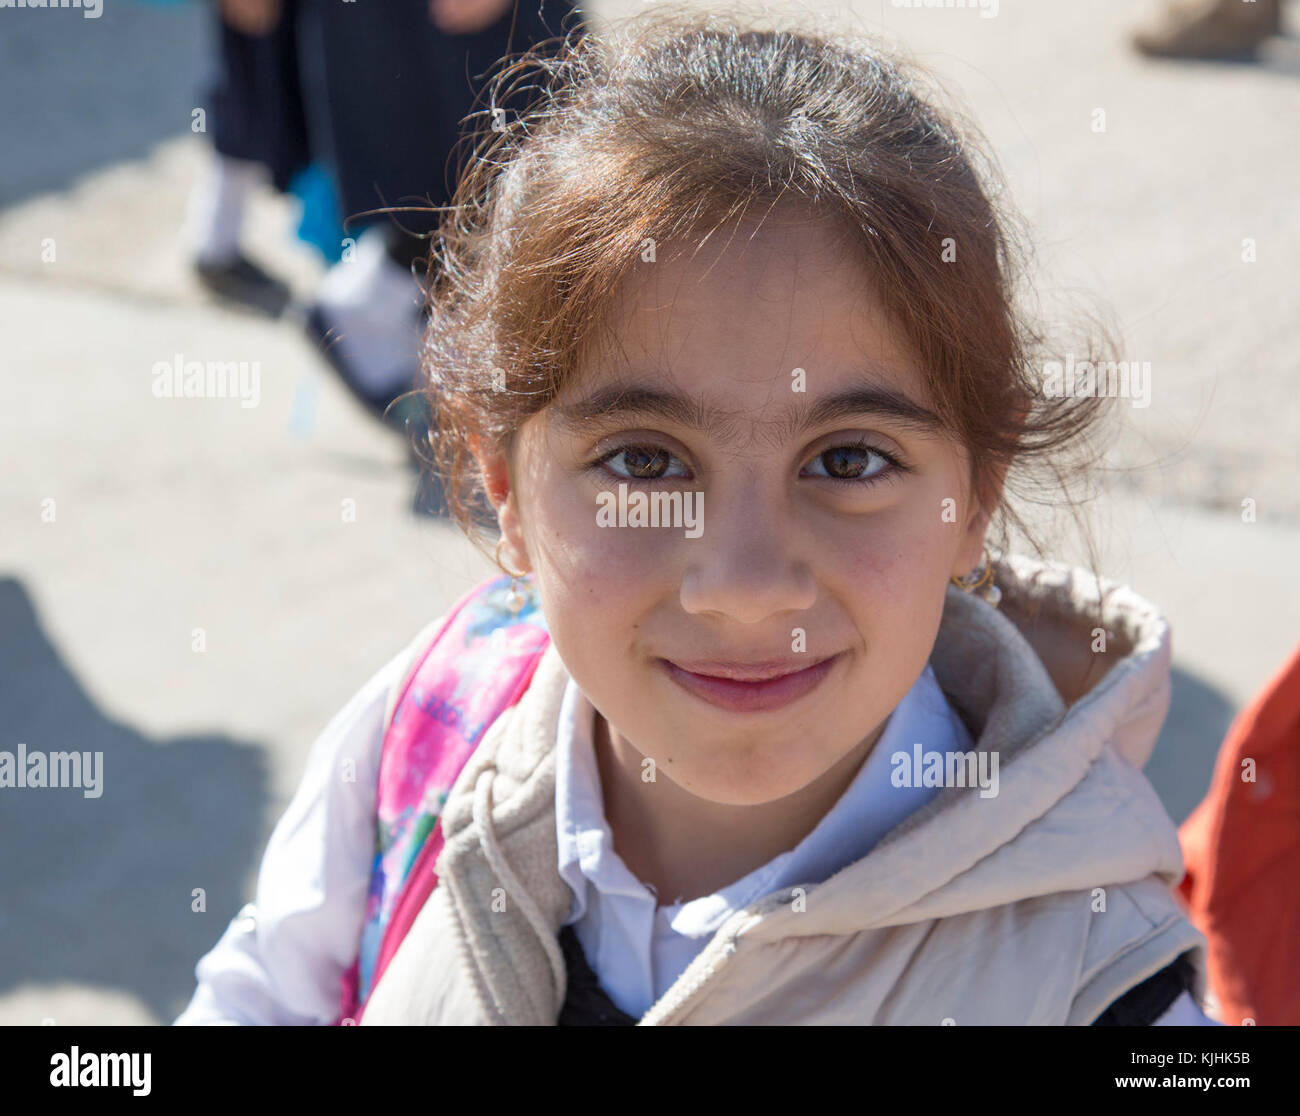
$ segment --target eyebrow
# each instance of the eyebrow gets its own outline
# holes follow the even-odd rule
[[[654,416],[712,436],[734,429],[734,413],[721,414],[706,407],[700,398],[658,388],[611,385],[599,388],[581,400],[553,407],[558,423],[575,434],[616,421]],[[923,436],[943,431],[943,424],[937,415],[900,392],[869,383],[822,397],[810,405],[805,399],[785,418],[771,424],[780,437],[788,441],[804,431],[839,419],[869,415],[884,417]]]

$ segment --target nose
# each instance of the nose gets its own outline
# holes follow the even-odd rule
[[[788,520],[770,494],[749,490],[715,502],[703,518],[703,530],[698,538],[688,541],[689,553],[679,592],[683,609],[690,614],[712,614],[742,623],[756,624],[782,612],[810,609],[816,599],[816,583],[798,525]]]

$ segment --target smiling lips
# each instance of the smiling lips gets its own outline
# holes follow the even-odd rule
[[[804,668],[791,660],[750,663],[691,662],[688,668],[668,660],[660,660],[671,678],[690,693],[718,707],[736,712],[765,712],[781,708],[805,696],[818,686],[839,658],[838,654]]]

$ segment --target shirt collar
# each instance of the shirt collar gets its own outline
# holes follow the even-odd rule
[[[874,748],[834,806],[795,848],[787,851],[714,894],[662,907],[658,913],[679,933],[692,937],[713,933],[731,913],[773,891],[799,883],[819,883],[864,856],[889,831],[938,793],[939,787],[896,787],[891,783],[892,754],[911,750],[914,741],[922,741],[927,751],[964,751],[972,747],[970,736],[945,699],[929,664],[894,710]],[[604,816],[603,799],[593,740],[595,709],[570,677],[563,697],[558,726],[556,773],[556,806],[559,873],[575,894],[567,924],[580,920],[586,911],[592,886],[603,896],[650,897],[649,889],[632,874],[614,849],[613,836]]]

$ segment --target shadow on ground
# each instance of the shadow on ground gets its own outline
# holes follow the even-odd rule
[[[191,130],[192,111],[200,105],[214,41],[211,4],[141,2],[137,0],[104,0],[99,18],[85,18],[84,10],[73,8],[12,8],[0,12],[0,104],[6,105],[0,168],[0,209],[42,192],[64,188],[81,175],[107,165],[144,157],[159,140]]]
[[[267,837],[268,777],[262,751],[255,743],[212,734],[153,740],[101,713],[48,639],[23,585],[12,579],[0,579],[0,750],[16,754],[20,743],[31,752],[102,752],[100,795],[89,799],[79,788],[0,788],[0,896],[0,997],[20,986],[66,983],[130,992],[164,1023],[178,1015],[194,991],[194,963],[214,944],[243,901],[243,884]],[[206,892],[206,914],[190,910],[195,887]]]

